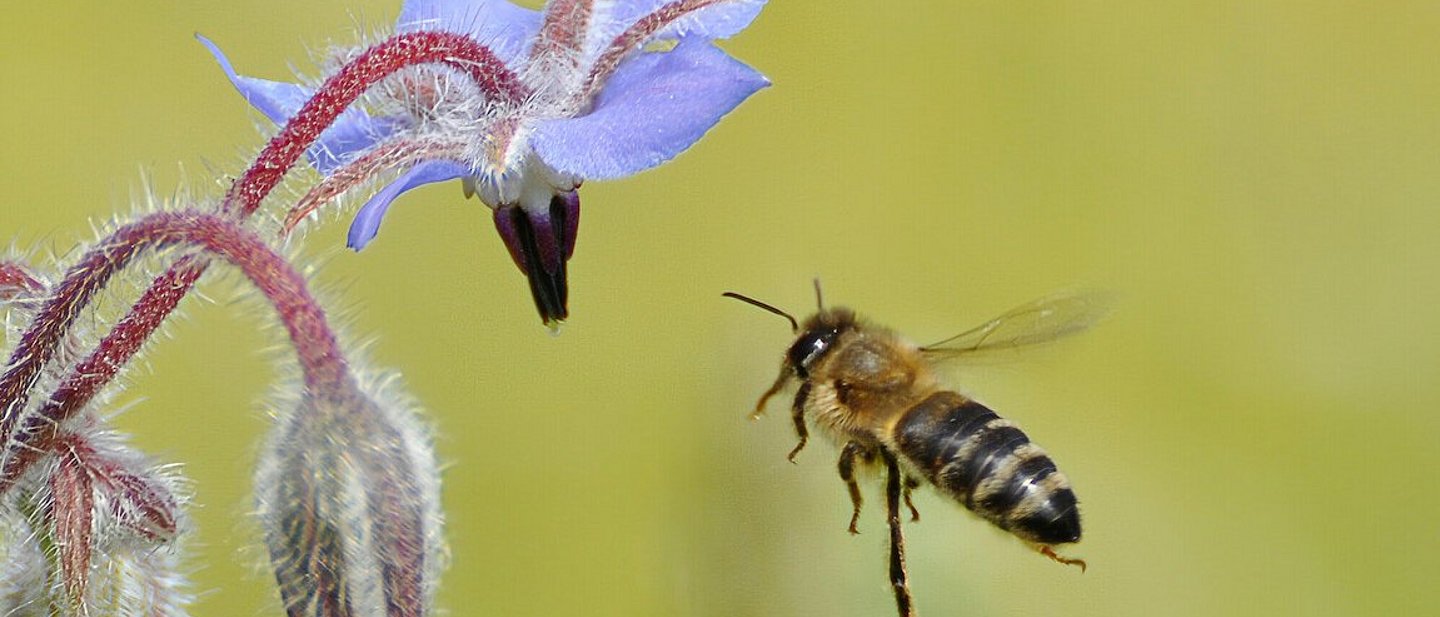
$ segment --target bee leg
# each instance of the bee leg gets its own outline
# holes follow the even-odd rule
[[[911,477],[906,477],[905,480],[903,493],[904,501],[911,514],[911,522],[920,522],[920,515],[913,503],[911,496],[912,490],[920,485],[919,481]]]
[[[913,617],[915,613],[912,599],[908,584],[908,576],[905,565],[903,531],[901,527],[900,502],[902,491],[902,476],[894,455],[888,452],[882,451],[888,474],[886,489],[887,518],[890,530],[890,552],[889,575],[900,617]]]
[[[808,440],[808,431],[805,424],[804,416],[805,402],[808,397],[810,389],[809,381],[801,384],[796,394],[792,408],[792,418],[798,438],[798,443],[786,457],[791,463],[795,463],[795,459],[798,454],[805,446]]]
[[[1042,554],[1051,559],[1059,563],[1067,565],[1074,565],[1080,567],[1083,573],[1087,570],[1087,564],[1083,559],[1067,558],[1057,554],[1051,546],[1047,545],[1036,545],[1037,550]]]
[[[847,485],[853,506],[853,511],[848,530],[853,535],[859,533],[857,526],[863,502],[863,497],[858,484],[854,476],[854,467],[857,458],[869,458],[869,453],[863,445],[858,442],[850,441],[845,445],[840,456],[838,464],[839,475]]]
[[[790,378],[790,374],[786,368],[782,368],[781,374],[768,390],[763,393],[756,406],[749,416],[751,420],[755,420],[761,417],[764,413],[764,408],[769,399],[780,392],[787,384]]]

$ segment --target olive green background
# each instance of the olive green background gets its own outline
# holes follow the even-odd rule
[[[1440,208],[1440,9],[1428,2],[776,2],[725,48],[775,81],[674,162],[625,180],[586,184],[579,248],[572,262],[572,319],[557,338],[545,333],[483,207],[452,183],[409,193],[397,203],[376,243],[359,255],[342,249],[345,215],[307,236],[304,256],[353,346],[368,341],[373,365],[400,370],[439,428],[452,559],[439,599],[453,615],[891,615],[881,513],[871,505],[855,538],[844,532],[849,502],[834,470],[836,448],[817,440],[792,467],[783,457],[794,441],[782,404],[753,424],[744,415],[773,377],[789,334],[782,320],[719,296],[733,289],[802,313],[813,307],[810,279],[822,277],[829,302],[847,304],[924,342],[948,336],[1023,301],[1060,289],[1099,288],[1119,293],[1118,312],[1093,332],[1049,349],[952,372],[954,383],[1016,421],[1054,455],[1082,497],[1089,573],[1051,563],[929,491],[917,499],[925,520],[908,528],[914,592],[922,615],[1417,615],[1439,604],[1440,353]],[[232,91],[191,32],[212,36],[246,74],[279,79],[314,68],[307,51],[388,26],[397,2],[98,3],[73,0],[12,5],[0,25],[0,227],[17,245],[63,256],[150,185],[156,195],[217,196],[273,130]],[[141,401],[119,420],[158,460],[183,462],[197,493],[194,573],[203,616],[279,614],[245,511],[266,391],[283,375],[257,349],[281,343],[265,312],[230,300],[250,292],[231,275],[206,285],[212,304],[193,302],[142,362],[117,402]],[[315,178],[302,173],[270,203],[277,210]]]

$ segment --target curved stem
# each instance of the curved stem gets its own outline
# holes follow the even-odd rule
[[[448,65],[470,75],[488,98],[506,101],[518,101],[528,95],[528,90],[492,51],[466,35],[436,31],[422,31],[397,35],[368,49],[329,78],[268,144],[255,161],[233,185],[225,197],[222,208],[227,211],[239,210],[244,216],[251,214],[304,152],[361,94],[385,78],[404,68],[421,64],[436,63]]]
[[[308,191],[286,215],[282,224],[282,237],[291,233],[299,223],[318,209],[351,188],[371,179],[383,171],[426,160],[448,159],[457,160],[463,155],[465,144],[456,142],[426,141],[403,138],[380,143],[362,156],[335,169]]]
[[[504,100],[518,100],[528,95],[528,90],[494,53],[466,35],[432,31],[399,34],[367,50],[331,76],[268,144],[255,161],[231,187],[222,205],[223,212],[237,212],[241,219],[249,216],[328,126],[368,88],[405,67],[429,63],[443,63],[472,75],[486,96]],[[66,376],[56,394],[74,408],[83,407],[131,359],[187,293],[206,268],[205,261],[192,255],[183,257],[161,276],[157,277],[127,313],[89,355]],[[36,370],[46,362],[28,354],[12,356],[12,363],[21,362]],[[0,404],[13,409],[16,391],[0,389]]]
[[[604,53],[597,59],[580,90],[580,99],[586,101],[594,97],[608,77],[616,70],[623,59],[657,32],[679,19],[702,9],[729,0],[674,0],[637,21],[612,40]]]
[[[59,341],[94,296],[119,271],[143,252],[181,244],[222,258],[238,267],[273,304],[296,349],[306,388],[318,396],[341,397],[355,390],[349,370],[322,310],[308,292],[303,277],[281,257],[256,236],[222,215],[191,212],[163,212],[149,215],[114,232],[79,260],[39,311],[16,351],[16,357],[35,358],[29,363],[15,363],[0,379],[0,389],[11,402],[0,421],[0,494],[7,490],[39,453],[45,451],[60,424],[84,406],[62,387],[36,413],[23,414],[30,390]]]

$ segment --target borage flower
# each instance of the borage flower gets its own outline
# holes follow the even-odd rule
[[[711,43],[744,30],[762,8],[765,0],[553,0],[539,13],[498,0],[412,0],[403,4],[397,34],[432,31],[466,35],[488,48],[506,65],[501,74],[489,75],[491,88],[453,67],[419,66],[400,72],[370,94],[368,112],[352,109],[341,115],[307,154],[325,178],[287,216],[287,229],[339,193],[395,167],[409,168],[363,204],[350,227],[348,245],[358,251],[373,239],[388,208],[400,194],[423,184],[461,179],[466,196],[477,194],[493,211],[494,222],[515,263],[526,274],[540,317],[551,327],[567,316],[566,262],[573,253],[579,214],[578,188],[583,180],[620,178],[659,165],[691,146],[720,118],[770,82]],[[238,90],[273,122],[284,123],[310,98],[315,88],[239,76],[214,45],[204,39]]]

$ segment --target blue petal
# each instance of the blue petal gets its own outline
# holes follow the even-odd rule
[[[574,118],[538,122],[531,143],[536,153],[553,168],[589,179],[608,179],[629,175],[661,164],[688,148],[727,113],[756,91],[770,84],[766,78],[703,39],[685,38],[672,51],[640,54],[622,64],[599,93],[589,114]]]
[[[342,113],[307,152],[312,163],[322,174],[326,174],[347,160],[352,153],[368,149],[381,137],[390,132],[389,122],[375,119],[353,108]],[[231,82],[249,103],[277,125],[284,125],[310,98],[313,91],[296,84],[240,76],[215,43],[197,33],[196,38],[208,48]]]
[[[670,39],[685,36],[692,36],[710,39],[722,39],[731,37],[746,28],[764,7],[766,0],[728,0],[697,10],[662,29],[654,38]],[[623,2],[614,8],[613,20],[627,28],[640,19],[674,1],[672,0],[637,0],[630,2]]]
[[[470,173],[467,167],[451,161],[428,161],[419,164],[379,191],[358,211],[349,231],[347,245],[357,251],[363,249],[376,235],[383,218],[390,205],[401,193],[425,184],[445,181],[462,177]]]
[[[511,68],[518,67],[516,60],[522,57],[541,25],[541,13],[500,0],[407,0],[404,4],[397,22],[397,30],[402,33],[424,30],[436,30],[468,34],[482,44],[487,46]]]

